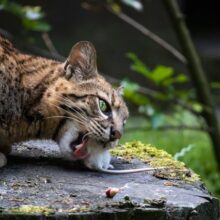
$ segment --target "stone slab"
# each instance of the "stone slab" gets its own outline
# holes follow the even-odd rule
[[[0,220],[15,219],[23,220],[32,219],[81,219],[85,220],[90,219],[124,219],[133,219],[137,220],[146,219],[195,219],[214,220],[219,218],[219,207],[218,200],[211,195],[200,181],[193,184],[188,184],[175,180],[160,179],[154,176],[152,172],[147,172],[128,174],[106,174],[85,169],[78,163],[74,163],[63,160],[60,156],[58,147],[52,142],[28,142],[13,148],[13,152],[9,159],[9,164],[4,168],[0,170]],[[113,163],[116,169],[124,169],[137,168],[145,165],[136,159],[130,162],[120,159],[114,158]],[[49,213],[45,211],[38,213],[32,211],[24,213],[15,211],[20,207],[42,207],[49,208]],[[109,187],[116,187],[122,189],[112,198],[107,198],[104,191]]]

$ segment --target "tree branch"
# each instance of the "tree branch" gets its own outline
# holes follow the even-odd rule
[[[45,32],[44,34],[43,32],[41,36],[44,42],[51,54],[54,54],[60,56],[60,55],[54,45],[48,33]]]
[[[190,71],[192,81],[194,85],[196,90],[197,96],[202,105],[205,106],[202,113],[209,127],[213,128],[209,133],[212,140],[216,158],[218,162],[220,168],[220,131],[219,122],[214,103],[212,96],[210,91],[208,82],[200,60],[195,48],[187,27],[184,20],[183,16],[179,8],[178,4],[176,0],[164,0],[165,7],[166,7],[174,26],[178,38],[181,46],[186,57],[188,61],[188,67]]]
[[[26,50],[28,50],[40,56],[42,56],[50,59],[54,59],[59,61],[64,62],[66,58],[63,56],[59,54],[53,53],[51,53],[51,52],[41,48],[31,45],[26,45],[25,43],[24,47],[28,49]]]
[[[23,42],[17,41],[21,46],[25,48],[29,51],[40,56],[46,57],[48,58],[57,60],[62,62],[65,61],[66,58],[58,53],[55,47],[48,34],[44,35],[42,35],[42,38],[49,51],[46,50],[35,46],[34,45],[26,44]],[[14,37],[11,33],[4,29],[0,28],[0,34],[11,41],[16,43],[16,41]]]
[[[176,58],[180,61],[185,64],[187,63],[187,61],[183,54],[182,54],[175,48],[167,42],[157,35],[148,29],[144,26],[139,23],[121,11],[117,12],[114,9],[113,11],[111,6],[106,6],[106,9],[110,12],[118,17],[139,31],[147,37],[154,41],[155,42],[163,48],[169,52]]]

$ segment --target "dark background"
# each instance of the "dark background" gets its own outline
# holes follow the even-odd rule
[[[83,9],[82,4],[83,1],[77,0],[72,1],[68,0],[61,2],[60,0],[46,1],[37,1],[31,2],[27,0],[22,0],[21,3],[29,5],[32,4],[37,5],[41,5],[46,14],[46,19],[52,27],[51,37],[60,53],[67,56],[73,44],[81,40],[88,40],[94,43],[98,53],[98,65],[100,70],[105,73],[120,78],[128,77],[142,80],[140,76],[136,76],[129,71],[129,61],[126,57],[126,53],[131,51],[136,53],[148,66],[152,68],[159,64],[175,67],[177,72],[182,72],[187,73],[187,69],[178,61],[174,59],[169,53],[124,22],[104,9],[98,9],[90,11]],[[200,55],[203,60],[208,77],[210,81],[220,81],[220,74],[218,74],[220,54],[220,34],[219,30],[220,24],[220,19],[218,1],[211,0],[210,2],[194,0],[182,0],[180,3],[186,20]],[[123,6],[124,12],[166,40],[179,49],[178,43],[164,7],[160,0],[143,0],[144,8],[144,12],[138,12],[129,7]],[[17,36],[22,36],[24,32],[18,19],[14,19],[6,13],[0,13],[0,26]],[[36,32],[31,35],[36,37]],[[40,41],[36,44],[42,45]]]

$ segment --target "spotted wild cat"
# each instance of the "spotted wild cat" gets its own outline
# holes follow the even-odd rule
[[[23,141],[30,139],[52,139],[57,142],[63,155],[71,160],[83,160],[86,166],[93,169],[101,169],[110,167],[110,155],[108,150],[116,145],[123,132],[123,126],[128,116],[128,111],[121,95],[121,89],[113,89],[111,85],[98,73],[96,62],[96,52],[92,44],[85,41],[77,43],[72,49],[67,59],[64,63],[36,56],[24,54],[18,50],[7,40],[0,36],[0,168],[6,164],[6,156],[10,151],[10,147],[13,143]]]

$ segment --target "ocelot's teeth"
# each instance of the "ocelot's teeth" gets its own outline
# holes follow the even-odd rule
[[[81,144],[80,144],[75,147],[75,151],[73,151],[73,155],[78,159],[82,160],[88,157],[89,155],[87,147],[87,143],[88,139],[84,140],[83,140]]]
[[[75,146],[75,150],[76,149],[80,148],[80,145],[76,145],[78,146]]]
[[[70,143],[70,147],[74,152],[78,146],[84,141],[82,140],[84,135],[83,133],[79,133],[77,138]]]

